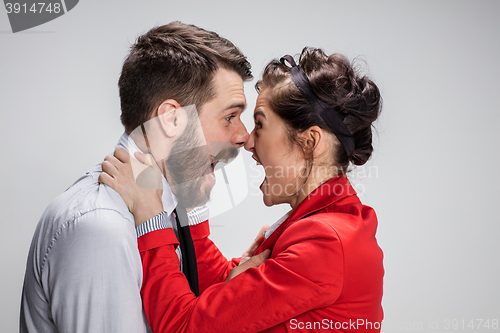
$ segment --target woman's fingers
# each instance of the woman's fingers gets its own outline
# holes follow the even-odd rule
[[[127,173],[126,172],[124,165],[130,161],[130,158],[128,152],[121,148],[117,148],[114,153],[114,155],[107,155],[104,159],[103,163],[101,164],[102,172],[99,178],[100,179],[106,180],[106,182],[103,181],[101,182],[107,185],[113,187],[113,185],[109,183],[111,179],[112,181],[121,174]]]
[[[140,162],[154,169],[158,169],[158,168],[152,155],[150,154],[145,154],[141,152],[136,152],[134,155],[137,159]]]
[[[105,172],[103,172],[99,175],[98,182],[104,184],[113,188],[114,186],[114,178],[107,173]]]
[[[115,176],[118,172],[121,162],[114,157],[115,156],[107,155],[104,160],[102,164],[102,170],[111,176]]]
[[[116,149],[114,153],[114,157],[116,157],[120,162],[124,163],[128,163],[130,160],[130,156],[128,152],[124,149],[120,147]]]
[[[136,159],[142,163],[147,165],[146,160],[146,154],[143,153],[138,151],[139,152],[135,152],[134,157],[135,155]]]
[[[104,160],[109,162],[118,169],[120,168],[120,166],[124,164],[124,163],[117,158],[113,155],[107,155]]]
[[[264,232],[271,226],[267,225],[264,225],[260,230],[256,238],[255,237],[255,242],[259,243],[259,246],[264,240]]]
[[[270,256],[271,252],[268,248],[266,250],[259,254],[260,255],[253,256],[245,262],[244,263],[239,265],[232,269],[229,275],[226,280],[226,282],[232,279],[245,271],[250,268],[257,267],[264,263]]]
[[[240,264],[247,260],[251,257],[261,244],[264,240],[264,233],[269,227],[269,225],[264,225],[259,232],[257,236],[250,246],[242,255],[242,260]]]

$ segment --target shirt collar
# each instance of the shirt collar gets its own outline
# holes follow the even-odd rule
[[[267,239],[282,223],[287,219],[290,214],[290,212],[288,212],[283,216],[267,229],[264,232],[264,239]]]
[[[170,215],[173,211],[177,205],[178,201],[175,195],[172,191],[167,181],[162,174],[163,191],[162,196],[162,201],[164,210]],[[135,159],[134,152],[142,152],[138,147],[132,138],[125,132],[124,132],[120,138],[115,148],[120,147],[124,149]]]

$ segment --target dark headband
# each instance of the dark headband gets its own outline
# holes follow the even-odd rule
[[[291,65],[290,72],[292,79],[301,93],[319,114],[338,139],[347,153],[348,157],[351,157],[354,151],[355,144],[351,134],[338,113],[331,106],[319,99],[312,89],[305,73],[301,67],[295,63],[293,57],[289,55],[285,55],[280,60],[281,63],[286,66],[285,60]]]

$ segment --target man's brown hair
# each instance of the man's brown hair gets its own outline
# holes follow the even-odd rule
[[[166,25],[154,28],[137,39],[124,63],[119,81],[119,88],[121,104],[121,120],[128,134],[149,119],[153,111],[166,99],[174,99],[182,106],[195,104],[198,110],[205,103],[214,98],[213,85],[213,78],[218,68],[222,67],[235,72],[240,75],[244,82],[252,79],[251,67],[246,58],[233,43],[213,32],[179,22],[173,22]]]

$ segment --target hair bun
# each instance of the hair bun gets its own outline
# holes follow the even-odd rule
[[[302,50],[298,63],[307,75],[311,88],[320,100],[326,103],[344,119],[344,123],[353,136],[355,147],[353,154],[349,157],[338,140],[336,146],[332,147],[332,162],[340,168],[341,172],[346,172],[350,162],[356,165],[363,165],[370,157],[373,151],[372,142],[372,124],[377,118],[381,109],[381,97],[378,88],[367,76],[361,75],[357,69],[344,55],[336,53],[328,55],[321,49],[307,47]],[[261,80],[257,82],[256,87],[258,91],[269,88],[271,89],[270,106],[289,127],[289,137],[292,142],[298,142],[296,134],[312,126],[317,126],[329,130],[319,114],[296,87],[292,80],[286,81],[290,76],[289,67],[277,60],[273,60],[266,66]],[[279,89],[273,89],[283,82]]]
[[[379,89],[372,80],[365,76],[360,77],[355,74],[356,87],[352,91],[352,98],[354,102],[346,110],[346,124],[353,136],[355,144],[355,150],[349,160],[355,165],[362,165],[366,163],[371,156],[373,151],[372,140],[372,124],[379,116],[381,109],[381,97]]]
[[[342,149],[338,150],[337,161],[341,166],[347,166],[350,160],[355,166],[365,164],[373,152],[372,139],[372,124],[379,116],[381,109],[381,97],[379,89],[370,78],[360,73],[359,68],[354,62],[350,62],[344,55],[336,53],[327,56],[321,49],[306,47],[302,52],[300,59],[300,65],[308,76],[313,89],[320,99],[326,102],[343,117],[345,124],[353,136],[355,147],[350,159]]]

